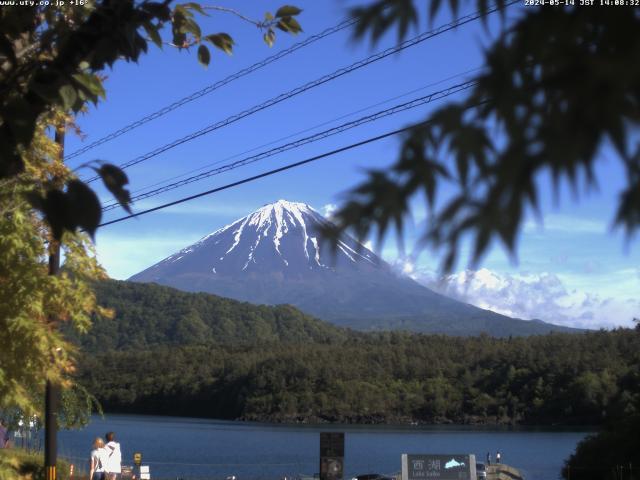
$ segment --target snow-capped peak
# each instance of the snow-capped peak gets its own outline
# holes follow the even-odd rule
[[[249,215],[229,226],[234,227],[234,242],[226,252],[227,254],[234,250],[240,243],[242,235],[246,228],[250,228],[258,234],[248,258],[248,263],[254,259],[253,253],[260,243],[263,237],[270,237],[278,254],[282,256],[280,249],[281,240],[290,229],[301,229],[303,236],[303,246],[306,258],[309,259],[308,244],[309,240],[308,227],[307,223],[319,224],[323,221],[322,216],[308,205],[303,203],[286,201],[281,199],[276,202],[265,205]],[[289,263],[284,259],[285,264]]]
[[[283,224],[282,220],[285,211],[291,212],[297,218],[301,218],[303,214],[309,214],[323,218],[322,215],[307,204],[298,202],[292,202],[282,199],[265,205],[252,213],[220,228],[202,237],[195,245],[200,244],[208,239],[233,227],[239,226],[235,231],[241,234],[245,225],[249,224],[258,228],[267,227],[271,224],[271,216],[275,213],[276,222]],[[192,246],[184,249],[182,251],[192,248]]]
[[[278,201],[265,205],[253,213],[257,213],[265,210],[268,211],[287,211],[301,213],[312,213],[320,215],[320,214],[306,203],[297,202],[293,202],[282,199],[278,200]]]
[[[281,200],[265,205],[246,216],[202,238],[199,242],[183,249],[152,268],[157,269],[160,265],[169,263],[179,269],[188,264],[193,264],[196,269],[202,269],[216,276],[233,274],[233,272],[273,272],[283,270],[287,275],[300,274],[304,271],[343,267],[360,269],[364,264],[376,268],[380,266],[379,259],[371,252],[353,239],[346,236],[339,241],[334,253],[328,245],[323,245],[319,229],[329,221],[324,216],[306,203]]]

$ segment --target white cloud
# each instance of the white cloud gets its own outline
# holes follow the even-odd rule
[[[322,212],[325,217],[330,219],[333,215],[337,209],[337,205],[331,203],[327,203],[329,204],[326,204],[321,208]]]
[[[606,297],[597,293],[575,290],[569,290],[559,276],[551,273],[513,275],[483,269],[476,271],[463,271],[441,278],[436,278],[434,274],[429,272],[415,272],[410,276],[432,289],[450,297],[487,309],[513,317],[528,319],[539,319],[553,323],[584,328],[608,328],[620,326],[632,326],[632,319],[640,316],[640,300],[632,297]]]
[[[405,260],[402,264],[402,272],[407,275],[411,275],[414,271],[415,270],[415,266],[413,262],[409,260]]]
[[[545,216],[541,223],[533,219],[525,223],[525,232],[554,232],[574,234],[606,234],[609,229],[608,225],[600,221],[590,219],[574,217],[566,215],[550,214]]]

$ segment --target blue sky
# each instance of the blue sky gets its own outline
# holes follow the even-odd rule
[[[640,286],[640,257],[636,241],[626,242],[623,233],[610,230],[624,176],[610,150],[605,145],[597,171],[600,182],[598,191],[579,192],[579,199],[564,185],[556,199],[548,179],[541,179],[543,222],[529,218],[520,237],[517,263],[498,245],[493,247],[475,275],[470,275],[463,260],[454,274],[442,280],[434,274],[440,259],[438,252],[423,252],[416,262],[401,257],[392,238],[381,247],[383,256],[419,281],[466,301],[524,318],[540,318],[562,324],[592,327],[630,326],[632,317],[640,317],[640,303],[636,299]],[[271,142],[316,127],[315,132],[461,81],[482,64],[482,50],[501,27],[498,18],[492,18],[486,30],[479,21],[442,35],[174,149],[127,170],[133,191],[228,158]],[[97,235],[98,256],[112,278],[124,279],[237,218],[279,198],[307,203],[320,210],[329,205],[339,205],[343,193],[363,179],[365,169],[386,167],[396,159],[400,139],[391,138],[272,177],[125,222],[102,228]],[[137,119],[213,83],[343,19],[346,3],[333,0],[292,2],[305,10],[299,17],[305,32],[295,38],[280,33],[272,50],[262,42],[260,31],[232,16],[219,13],[201,21],[205,33],[228,31],[238,43],[231,57],[215,51],[209,69],[202,68],[191,53],[154,49],[137,64],[118,63],[106,80],[107,100],[77,120],[87,139],[67,135],[66,152],[71,152]],[[393,45],[396,36],[387,36],[376,46],[350,41],[349,32],[342,32],[318,42],[117,139],[68,161],[74,167],[96,158],[119,164]],[[140,210],[209,189],[422,120],[440,101],[341,134],[138,203],[133,210]],[[276,11],[282,2],[224,2],[251,17],[261,18],[266,10]],[[121,209],[107,213],[106,220],[122,216]],[[415,213],[417,225],[424,213],[416,202]],[[521,12],[516,6],[507,14],[507,21]],[[433,26],[449,21],[448,15],[442,15]],[[409,251],[414,233],[409,231],[406,241]],[[419,31],[429,28],[422,22]]]

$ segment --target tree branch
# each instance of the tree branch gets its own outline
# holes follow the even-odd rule
[[[231,8],[219,6],[207,6],[203,5],[202,8],[205,10],[212,10],[219,11],[227,13],[234,15],[243,20],[254,25],[259,28],[264,28],[266,22],[257,21],[250,18],[242,14],[236,10]]]

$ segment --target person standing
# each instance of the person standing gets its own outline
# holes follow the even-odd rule
[[[106,453],[104,441],[99,437],[97,437],[94,442],[90,457],[90,461],[89,480],[105,480],[105,469]]]
[[[486,458],[486,462],[489,467],[491,464],[491,456],[490,452],[487,452]]]
[[[496,463],[499,464],[501,463],[501,455],[500,451],[497,451],[496,456]]]
[[[107,442],[105,448],[107,457],[105,465],[106,480],[117,480],[121,472],[121,457],[122,457],[120,444],[115,441],[115,432],[108,432],[106,435]]]
[[[0,448],[4,449],[5,448],[10,448],[11,432],[8,427],[9,426],[6,426],[3,419],[0,419]]]

